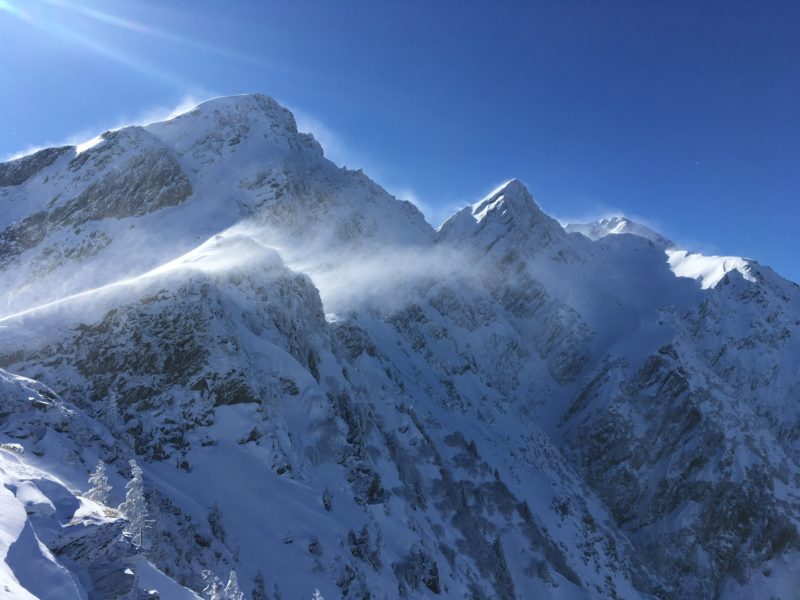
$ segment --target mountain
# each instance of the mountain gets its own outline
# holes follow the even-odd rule
[[[752,261],[740,257],[726,256],[709,256],[679,248],[672,242],[648,227],[621,216],[616,216],[589,223],[572,223],[565,226],[566,231],[581,234],[593,240],[597,240],[610,235],[628,234],[647,239],[657,246],[664,249],[669,259],[669,263],[675,275],[699,279],[703,288],[715,287],[728,272],[736,270],[746,279],[754,282],[751,266]]]
[[[92,144],[46,150],[0,165],[0,371],[0,470],[5,483],[1,575],[11,597],[78,598],[192,597],[203,592],[205,569],[224,579],[234,569],[247,598],[346,598],[792,598],[800,584],[800,409],[800,288],[752,260],[703,256],[679,248],[653,231],[623,218],[565,228],[542,211],[521,181],[511,180],[433,229],[413,205],[397,200],[362,173],[334,166],[311,135],[298,133],[292,114],[264,95],[214,99],[168,121],[104,133]],[[142,467],[149,518],[139,548],[120,510],[132,458]],[[106,507],[86,497],[87,479],[100,459],[107,464],[112,488]],[[34,563],[53,575],[32,581]]]
[[[635,222],[623,216],[614,216],[587,223],[572,223],[565,225],[565,229],[569,232],[579,233],[593,240],[597,240],[610,235],[628,234],[644,238],[663,248],[673,248],[675,244],[647,226]]]

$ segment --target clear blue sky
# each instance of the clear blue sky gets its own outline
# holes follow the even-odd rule
[[[471,202],[502,180],[519,176],[546,211],[560,218],[587,218],[618,212],[640,219],[695,250],[753,257],[800,282],[800,2],[771,0],[746,2],[571,1],[515,2],[339,0],[173,1],[139,0],[0,0],[0,157],[34,146],[94,135],[104,129],[173,107],[185,100],[259,90],[300,111],[303,124],[311,124],[336,161],[362,167],[389,190],[417,197],[435,221],[453,206]]]

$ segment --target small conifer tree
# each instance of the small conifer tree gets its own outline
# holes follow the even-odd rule
[[[228,581],[224,589],[226,600],[244,600],[244,594],[240,591],[237,574],[233,569],[230,572]]]
[[[112,488],[109,484],[105,464],[101,461],[99,461],[94,472],[89,478],[90,489],[86,492],[85,497],[103,504],[107,504],[109,493]]]
[[[144,531],[148,514],[146,502],[144,495],[144,487],[142,475],[142,469],[138,465],[132,458],[129,462],[131,469],[131,479],[126,485],[127,492],[125,500],[118,508],[128,521],[125,532],[131,535],[133,544],[138,548],[142,547],[144,539]]]

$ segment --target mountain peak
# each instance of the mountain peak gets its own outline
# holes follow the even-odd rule
[[[240,148],[248,141],[262,149],[265,140],[274,146],[287,148],[310,145],[314,154],[322,154],[315,141],[310,143],[310,136],[299,134],[293,114],[271,97],[263,94],[254,93],[241,95],[215,98],[205,101],[186,111],[161,121],[146,126],[146,130],[182,154],[201,145],[219,155],[226,147],[230,152]]]
[[[295,599],[318,587],[326,597],[608,597],[631,598],[786,597],[800,570],[800,502],[786,483],[800,480],[796,440],[786,432],[799,431],[800,290],[743,258],[689,254],[624,216],[566,229],[545,213],[520,181],[513,178],[455,214],[436,233],[410,203],[400,202],[364,174],[327,162],[311,136],[297,133],[291,115],[269,96],[254,94],[210,100],[168,121],[109,132],[81,148],[52,149],[0,168],[0,587],[16,598],[198,597],[162,573],[198,588],[235,569],[249,598],[267,597],[261,569],[269,565],[269,586]],[[142,515],[107,509],[123,501],[159,512],[152,527],[123,535]],[[145,486],[148,499],[127,502],[127,493]],[[73,494],[94,468],[89,492]],[[41,384],[5,372],[33,375]]]
[[[566,231],[572,233],[579,233],[595,241],[609,235],[628,234],[646,239],[663,248],[674,248],[674,243],[650,228],[621,215],[617,215],[586,223],[570,223],[565,226]]]
[[[502,207],[509,208],[513,211],[527,211],[531,208],[539,210],[534,201],[530,193],[523,183],[517,179],[513,178],[496,188],[488,195],[481,200],[471,205],[471,211],[473,216],[478,223],[485,218],[493,211]]]
[[[671,269],[676,276],[698,280],[703,289],[714,288],[729,272],[736,271],[748,282],[756,282],[751,261],[742,257],[707,255],[682,249],[673,242],[646,226],[635,222],[623,216],[619,215],[597,220],[593,222],[568,224],[564,227],[567,232],[580,234],[595,241],[612,235],[627,234],[646,239],[665,252]]]
[[[499,186],[479,201],[465,207],[448,219],[440,228],[440,236],[444,239],[463,239],[487,231],[492,240],[511,234],[516,239],[541,238],[550,240],[563,234],[559,224],[541,210],[524,184],[519,180],[514,178]]]
[[[281,114],[291,115],[290,111],[278,103],[275,99],[268,95],[260,93],[247,93],[237,95],[216,97],[201,102],[190,109],[175,116],[179,117],[186,114],[219,112],[223,113],[242,112]]]

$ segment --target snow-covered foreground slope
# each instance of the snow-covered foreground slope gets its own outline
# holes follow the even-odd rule
[[[25,469],[38,469],[65,490],[79,489],[98,460],[108,463],[114,485],[108,505],[120,504],[131,457],[142,465],[150,519],[140,557],[121,534],[124,521],[118,512],[64,491],[58,502],[92,509],[111,546],[96,543],[93,558],[129,568],[127,595],[154,588],[166,599],[202,591],[204,569],[224,578],[235,569],[247,598],[344,598],[792,598],[798,589],[800,438],[800,289],[752,261],[705,257],[679,250],[657,233],[622,218],[565,229],[539,209],[524,186],[514,179],[453,216],[435,232],[412,205],[396,200],[361,173],[341,169],[326,160],[314,139],[297,131],[290,113],[265,96],[214,99],[170,121],[111,132],[89,149],[56,148],[0,165],[0,366],[45,383],[52,403],[73,425],[41,424],[20,400],[0,412],[0,432],[25,452],[2,471],[17,490]],[[23,516],[25,499],[14,494],[3,500],[3,540],[19,539],[27,523],[43,545],[18,545],[85,594],[93,588],[92,568],[64,554],[49,538],[57,525]],[[34,597],[46,597],[9,561],[5,579]]]
[[[150,584],[159,583],[159,571],[135,550],[129,539],[123,536],[124,520],[119,511],[82,496],[64,480],[52,474],[58,471],[66,477],[77,477],[82,488],[84,472],[104,449],[115,443],[105,428],[64,403],[49,389],[35,381],[0,370],[0,412],[4,415],[0,432],[0,597],[17,600],[38,598],[55,600],[116,598],[135,599],[156,597]],[[171,598],[198,598],[191,591],[173,583]]]

